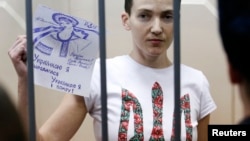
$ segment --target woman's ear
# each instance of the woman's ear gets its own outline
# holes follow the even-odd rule
[[[129,16],[128,13],[124,12],[123,12],[121,16],[122,22],[125,30],[130,30]]]
[[[234,68],[233,67],[230,63],[228,63],[229,75],[231,83],[234,84],[240,83],[242,80],[241,76],[242,78],[242,76],[239,71]]]

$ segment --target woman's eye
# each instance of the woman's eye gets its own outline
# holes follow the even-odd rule
[[[138,17],[141,19],[148,19],[149,17],[149,15],[147,14],[140,14]]]
[[[173,15],[168,15],[170,14],[166,15],[163,17],[166,21],[172,21],[173,19]]]

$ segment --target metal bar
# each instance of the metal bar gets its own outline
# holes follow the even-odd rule
[[[180,56],[180,8],[181,0],[174,0],[174,82],[175,100],[174,98],[175,106],[174,113],[175,123],[174,127],[175,137],[175,141],[180,141],[181,131],[180,107],[180,59],[181,61]]]
[[[100,56],[101,78],[101,98],[102,112],[102,140],[104,141],[108,141],[108,136],[107,111],[107,100],[106,75],[106,38],[105,33],[106,35],[105,26],[105,4],[104,0],[99,0],[98,5],[99,3],[99,27],[100,33],[99,40],[100,46]]]
[[[27,44],[27,58],[28,76],[28,102],[29,120],[29,140],[31,141],[35,141],[36,139],[36,130],[35,113],[35,103],[34,94],[35,94],[34,89],[34,85],[33,66],[33,36],[32,14],[32,0],[26,0],[26,26]]]

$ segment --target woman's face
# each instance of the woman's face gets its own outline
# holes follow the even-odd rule
[[[123,16],[123,21],[126,29],[131,30],[134,47],[137,53],[149,56],[158,56],[164,53],[164,55],[171,44],[173,39],[173,7],[172,0],[134,0],[133,5],[131,9],[131,15]]]

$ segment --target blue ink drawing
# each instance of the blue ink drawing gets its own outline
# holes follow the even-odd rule
[[[46,45],[41,42],[39,42],[39,40],[45,37],[50,36],[50,38],[58,41],[61,43],[59,56],[62,57],[67,57],[69,49],[70,43],[72,41],[79,39],[84,39],[86,43],[83,48],[85,48],[90,45],[90,41],[88,40],[87,39],[89,35],[86,31],[88,29],[84,29],[76,26],[80,23],[76,20],[76,19],[70,16],[60,13],[53,13],[52,18],[56,25],[52,25],[44,27],[38,27],[33,29],[34,34],[35,33],[41,33],[36,37],[34,39],[34,44],[38,43],[37,44],[35,48],[42,53],[47,55],[51,55],[52,50],[53,52],[53,47],[50,47]],[[94,32],[96,31],[91,31]]]

